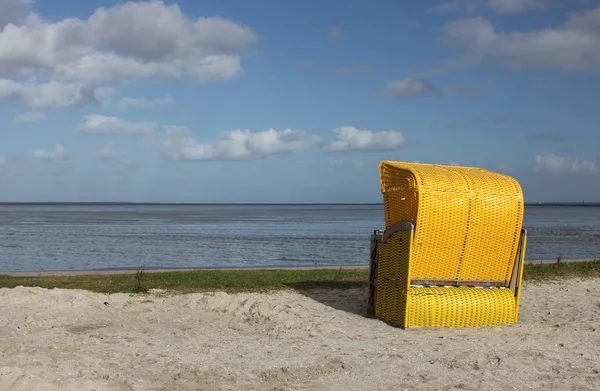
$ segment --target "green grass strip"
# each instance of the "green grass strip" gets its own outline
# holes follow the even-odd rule
[[[128,293],[143,292],[149,289],[161,289],[182,293],[223,290],[228,291],[265,291],[287,289],[332,288],[339,289],[357,287],[367,288],[368,272],[365,267],[355,269],[293,269],[207,270],[145,273],[141,276],[134,274],[98,274],[65,276],[19,277],[0,275],[0,288],[11,288],[19,286],[72,289],[81,289],[105,293]],[[524,278],[527,282],[580,277],[587,278],[600,278],[600,261],[552,264],[527,264],[524,271]]]
[[[149,289],[162,289],[179,292],[193,292],[217,290],[236,291],[277,290],[295,288],[327,287],[346,288],[366,284],[368,277],[367,269],[314,269],[300,270],[296,269],[242,270],[206,270],[171,272],[144,273],[141,280],[134,274],[98,274],[67,276],[15,277],[0,274],[0,288],[10,288],[18,286],[33,286],[47,288],[82,289],[104,293],[129,292],[145,291]]]
[[[571,262],[536,264],[526,264],[524,271],[524,280],[549,280],[565,278],[574,278],[578,277],[587,278],[596,278],[600,277],[600,260],[595,261]]]

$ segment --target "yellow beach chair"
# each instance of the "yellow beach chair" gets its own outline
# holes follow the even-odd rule
[[[524,210],[523,194],[519,183],[511,177],[478,168],[384,161],[379,166],[384,205],[386,230],[374,232],[371,242],[369,312],[376,317],[403,328],[418,327],[458,327],[489,326],[517,323],[520,292],[527,237],[522,225]]]

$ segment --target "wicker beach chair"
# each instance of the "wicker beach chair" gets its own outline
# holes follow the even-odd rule
[[[379,166],[384,205],[386,230],[375,231],[371,239],[371,250],[369,312],[376,317],[403,328],[418,327],[458,327],[489,326],[517,323],[521,283],[527,236],[522,227],[524,208],[523,194],[519,183],[511,177],[478,168],[383,161]]]

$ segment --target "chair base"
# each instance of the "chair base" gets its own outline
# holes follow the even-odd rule
[[[522,229],[514,270],[510,281],[450,280],[445,279],[411,278],[410,261],[413,238],[412,233],[412,226],[405,223],[399,223],[384,231],[378,229],[371,237],[371,255],[369,277],[368,314],[381,319],[393,325],[405,328],[420,327],[465,327],[492,326],[517,323],[520,292],[527,235]]]
[[[455,328],[464,327],[493,326],[516,323],[516,307],[515,298],[511,290],[506,288],[426,287],[411,287],[406,293],[402,293],[400,296],[408,295],[408,300],[401,298],[393,303],[380,307],[382,311],[376,316],[396,326],[405,328],[420,327],[450,327]],[[394,298],[383,294],[378,299],[385,300]],[[405,313],[405,317],[397,316]]]

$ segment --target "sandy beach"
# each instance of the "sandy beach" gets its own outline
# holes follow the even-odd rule
[[[182,295],[169,295],[159,292],[141,295],[91,293],[86,291],[31,288],[0,289],[0,390],[403,390],[498,390],[503,389],[600,390],[600,279],[542,283],[526,283],[523,293],[520,322],[514,325],[491,328],[402,330],[365,316],[365,291],[361,289],[347,290],[316,290],[229,294],[220,292]]]

